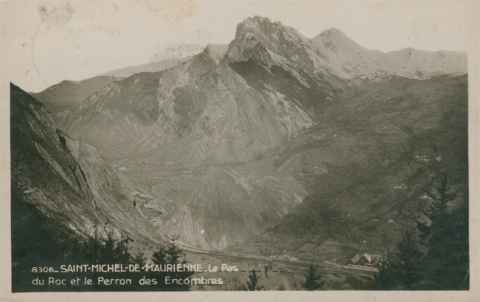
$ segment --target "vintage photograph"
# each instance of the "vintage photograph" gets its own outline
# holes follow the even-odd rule
[[[8,1],[0,6],[7,12],[18,14],[17,30],[9,51],[16,53],[15,74],[10,80],[11,223],[12,292],[156,291],[469,290],[468,118],[468,74],[463,1],[421,1],[414,10],[401,10],[404,1],[151,1],[61,1]]]

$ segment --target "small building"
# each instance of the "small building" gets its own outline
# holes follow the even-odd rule
[[[357,254],[353,257],[351,258],[350,263],[356,265],[376,266],[380,263],[381,259],[380,255],[365,253],[361,254]]]

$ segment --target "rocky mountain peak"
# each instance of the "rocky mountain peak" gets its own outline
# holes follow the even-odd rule
[[[344,51],[348,50],[353,51],[363,51],[365,47],[363,47],[348,37],[345,33],[340,30],[336,28],[329,28],[318,35],[312,39],[312,42],[318,46],[322,46],[332,51]]]
[[[281,24],[271,22],[268,18],[256,16],[254,17],[250,17],[239,23],[237,26],[236,32],[234,40],[230,43],[227,55],[227,57],[231,62],[242,61],[246,61],[254,55],[256,51],[252,51],[259,48],[268,48],[275,45],[270,40],[275,39],[278,35],[279,31],[281,31]]]
[[[272,29],[275,27],[279,28],[284,26],[279,21],[275,22],[266,17],[260,16],[252,16],[254,17],[249,17],[244,20],[237,25],[237,35],[243,30],[249,29],[252,30],[259,30],[259,31],[263,30]]]
[[[234,40],[230,44],[226,55],[226,59],[228,63],[245,62],[251,59],[265,66],[283,66],[287,69],[286,65],[295,66],[306,71],[311,72],[328,68],[328,66],[316,55],[311,41],[295,29],[278,22],[271,21],[269,18],[255,16],[248,18],[238,24]]]

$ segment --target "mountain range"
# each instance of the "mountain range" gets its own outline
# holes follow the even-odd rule
[[[28,200],[49,215],[63,216],[66,225],[87,234],[92,225],[108,221],[117,229],[140,241],[160,241],[171,235],[178,236],[184,245],[208,250],[219,249],[252,254],[277,255],[286,253],[307,259],[327,259],[348,257],[360,250],[378,252],[395,243],[404,227],[420,217],[424,190],[432,173],[425,163],[440,162],[451,173],[456,185],[466,192],[467,83],[465,54],[445,51],[429,52],[409,48],[390,52],[365,49],[337,29],[329,29],[310,39],[295,29],[262,17],[251,17],[238,24],[233,40],[227,45],[208,45],[196,54],[140,66],[77,82],[62,82],[32,96],[12,85],[13,169],[14,186],[21,188]],[[39,179],[38,170],[53,176]]]

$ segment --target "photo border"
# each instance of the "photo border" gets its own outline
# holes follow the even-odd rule
[[[194,291],[190,292],[96,292],[17,293],[11,293],[11,253],[10,230],[10,107],[9,97],[10,70],[4,68],[6,62],[2,62],[0,74],[0,142],[0,192],[1,196],[0,217],[0,237],[1,241],[0,254],[0,301],[113,301],[117,302],[126,301],[158,301],[163,298],[167,301],[227,301],[231,302],[248,300],[261,301],[386,301],[392,302],[429,301],[480,301],[479,287],[480,283],[478,276],[480,271],[479,260],[479,251],[480,210],[478,200],[480,193],[480,128],[480,31],[480,19],[477,14],[480,10],[480,1],[470,0],[465,0],[468,8],[466,14],[468,44],[467,48],[468,60],[468,73],[469,105],[468,109],[469,129],[469,204],[470,290],[466,291],[319,291],[312,292],[302,291],[274,291],[252,292],[225,291],[221,292]],[[2,61],[9,59],[4,51],[7,42],[2,34],[0,38],[0,57]],[[415,9],[416,1],[404,1],[406,11]],[[12,19],[0,21],[8,24],[9,20],[14,20],[15,16],[8,16]],[[0,10],[2,6],[4,1],[0,1]],[[322,7],[321,0],[317,6]]]

